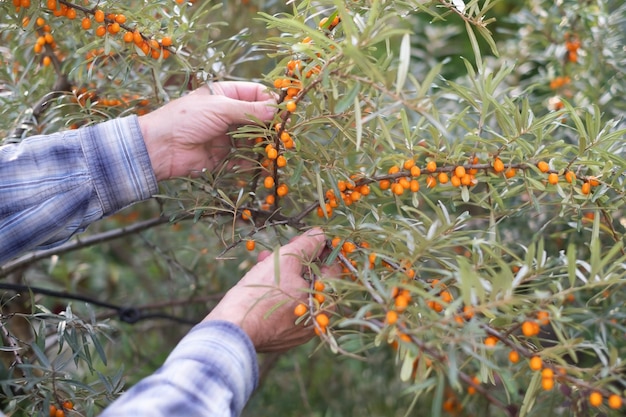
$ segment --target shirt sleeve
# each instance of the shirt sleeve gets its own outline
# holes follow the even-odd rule
[[[30,249],[44,249],[67,241],[72,235],[85,229],[89,224],[130,204],[148,198],[159,190],[136,116],[130,116],[79,129],[47,135],[32,136],[16,144],[0,146],[0,264]]]
[[[258,367],[255,349],[247,335],[237,325],[224,321],[207,321],[196,326],[183,338],[158,371],[142,380],[105,409],[99,417],[133,417],[140,416],[163,417],[177,416],[194,417],[222,417],[239,416],[258,382]]]

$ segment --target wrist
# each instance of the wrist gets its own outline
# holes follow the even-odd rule
[[[160,128],[154,119],[153,113],[138,117],[138,122],[155,177],[159,181],[165,180],[170,178],[169,170],[167,161],[169,157],[167,147],[163,145],[168,143],[167,136],[167,132]]]

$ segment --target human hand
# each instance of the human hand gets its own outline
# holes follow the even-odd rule
[[[275,268],[276,264],[275,254],[264,253],[259,256],[259,261],[224,297],[204,320],[227,320],[239,326],[248,334],[258,352],[283,351],[307,342],[314,334],[313,326],[295,325],[294,308],[299,302],[307,302],[309,284],[301,277],[307,262],[316,260],[325,246],[325,238],[321,229],[313,229],[280,248],[278,255],[278,272]],[[336,265],[332,267],[322,267],[321,271],[326,276],[334,276],[339,274],[339,269]]]
[[[227,133],[235,126],[252,122],[250,115],[262,121],[271,121],[275,112],[276,98],[261,84],[250,82],[219,82],[211,84],[211,90],[206,84],[187,95],[172,101],[160,108],[139,118],[139,123],[155,174],[158,181],[178,176],[187,176],[205,169],[212,170],[225,160],[232,148],[231,139]]]

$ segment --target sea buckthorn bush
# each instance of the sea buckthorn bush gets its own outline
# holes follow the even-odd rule
[[[234,127],[232,158],[247,161],[163,184],[160,195],[93,225],[80,241],[0,267],[7,288],[2,303],[4,411],[11,415],[95,415],[126,387],[154,370],[189,326],[172,326],[166,320],[198,321],[254,260],[257,250],[273,248],[314,225],[327,233],[328,263],[337,262],[344,268],[341,277],[329,278],[312,266],[309,302],[295,307],[294,322],[314,325],[317,339],[289,353],[261,357],[262,384],[243,414],[412,416],[422,410],[431,416],[623,416],[626,294],[624,121],[626,8],[620,1],[333,0],[281,2],[248,0],[224,2],[199,1],[63,1],[1,2],[0,93],[3,102],[0,129],[5,142],[16,142],[28,135],[70,129],[120,116],[142,114],[201,85],[224,80],[250,79],[264,83],[278,98],[273,122]]]

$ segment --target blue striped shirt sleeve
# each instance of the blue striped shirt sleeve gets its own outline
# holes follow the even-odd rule
[[[136,115],[112,120],[80,129],[30,137],[17,144],[0,146],[0,264],[28,250],[47,248],[67,241],[72,235],[85,229],[88,225],[133,203],[151,197],[158,188]]]
[[[131,417],[140,416],[163,417],[177,416],[194,417],[223,417],[238,416],[258,383],[258,367],[255,350],[250,339],[238,326],[225,321],[207,321],[197,325],[186,335],[172,352],[159,370],[139,382],[103,411],[100,417]]]

